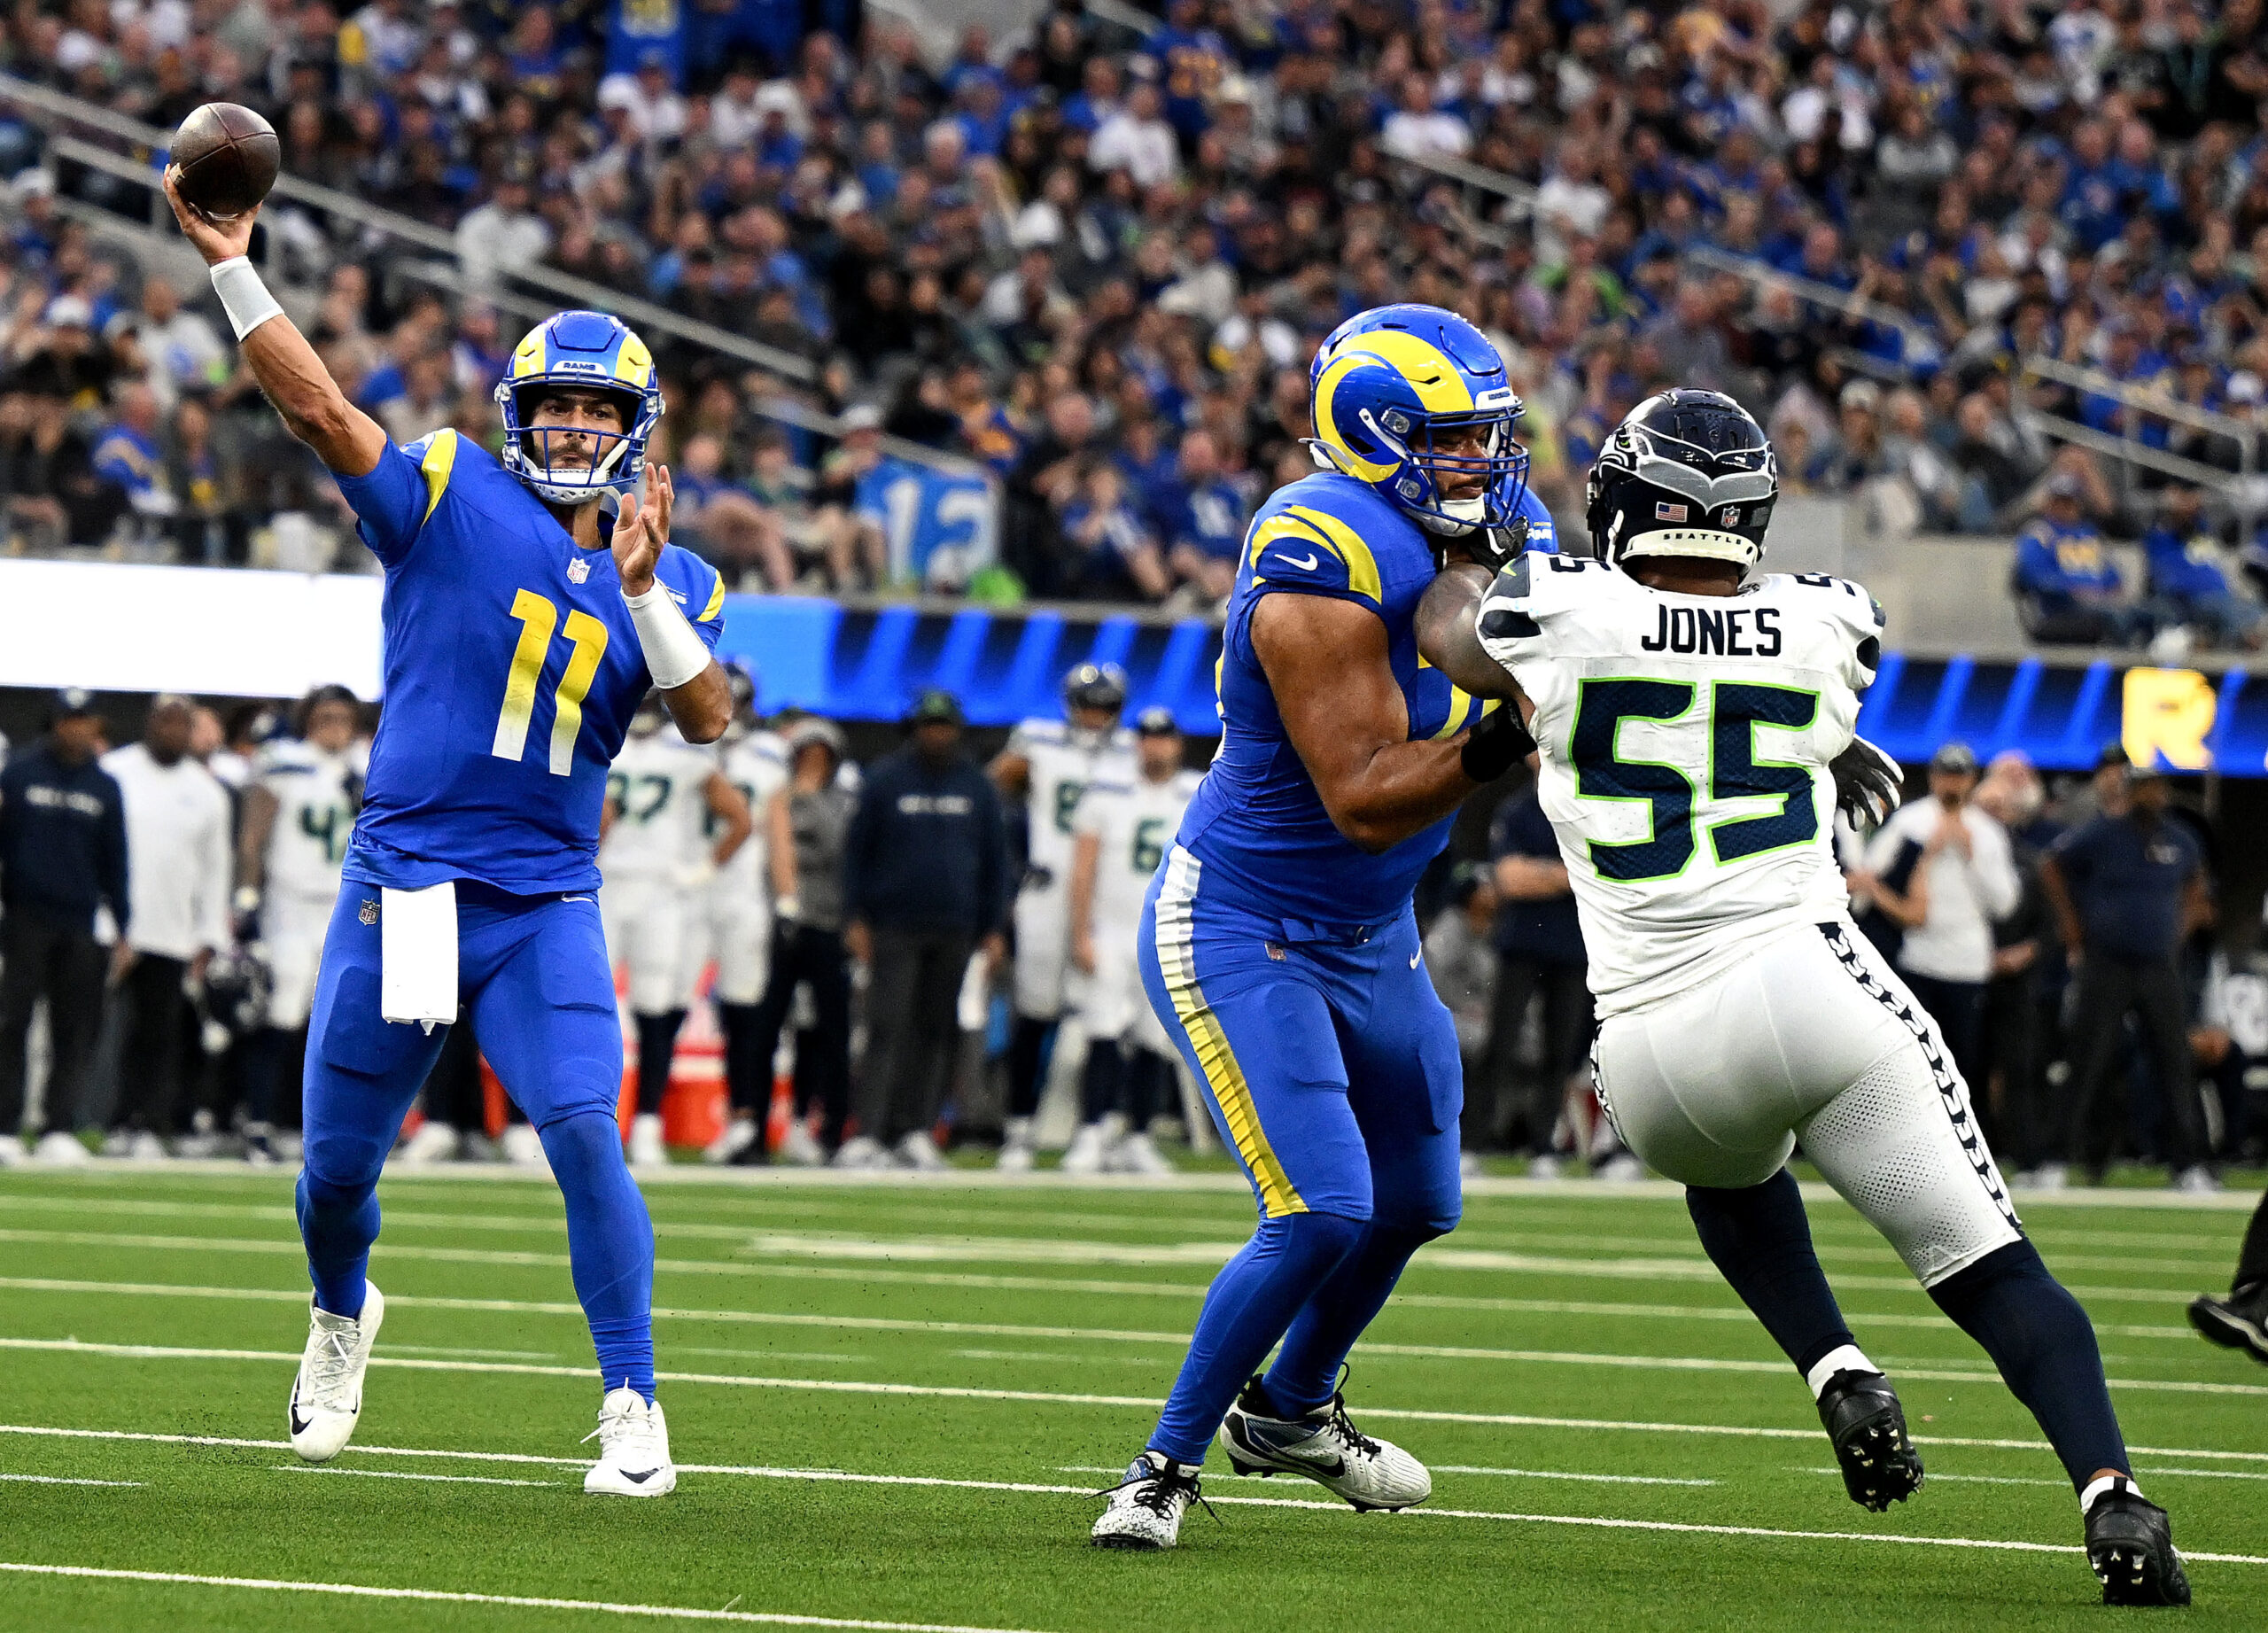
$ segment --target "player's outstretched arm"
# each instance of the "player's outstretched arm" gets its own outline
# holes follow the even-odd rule
[[[364,477],[376,468],[388,439],[382,427],[347,400],[306,338],[276,305],[246,258],[258,206],[224,222],[207,216],[180,197],[175,167],[168,165],[160,184],[183,232],[214,272],[214,284],[235,329],[248,369],[293,436],[308,445],[334,474]]]
[[[1476,625],[1480,605],[1493,579],[1488,568],[1464,562],[1450,565],[1439,573],[1420,601],[1413,624],[1420,654],[1459,688],[1474,696],[1517,700],[1522,696],[1513,677],[1481,647]]]
[[[1366,852],[1379,853],[1449,814],[1480,783],[1464,768],[1465,739],[1410,741],[1406,703],[1390,665],[1385,626],[1376,614],[1356,603],[1317,595],[1278,593],[1263,597],[1251,613],[1251,639],[1288,735],[1337,829]]]

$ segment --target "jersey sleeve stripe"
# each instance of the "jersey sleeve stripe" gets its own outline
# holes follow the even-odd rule
[[[429,498],[423,519],[430,519],[446,490],[453,468],[458,447],[458,433],[453,430],[443,429],[432,436],[421,458],[420,468],[426,484]]]
[[[717,618],[723,610],[726,594],[725,583],[720,573],[715,573],[712,568],[713,588],[696,622],[708,622]]]
[[[1288,514],[1297,516],[1320,532],[1348,566],[1349,588],[1376,602],[1382,602],[1382,582],[1374,554],[1355,531],[1343,521],[1309,507],[1294,507]]]
[[[1292,540],[1302,545],[1311,544],[1336,552],[1329,540],[1309,524],[1293,515],[1286,513],[1266,518],[1253,530],[1247,554],[1249,562],[1256,566],[1262,551],[1269,545]]]

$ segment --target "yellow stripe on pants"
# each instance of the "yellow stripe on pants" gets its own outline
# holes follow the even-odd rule
[[[1191,1041],[1200,1066],[1241,1159],[1259,1186],[1263,1217],[1270,1218],[1309,1210],[1276,1156],[1262,1128],[1250,1087],[1216,1014],[1207,1002],[1194,975],[1192,906],[1200,865],[1185,849],[1174,849],[1156,908],[1156,946],[1166,986],[1173,1000],[1177,1019]]]

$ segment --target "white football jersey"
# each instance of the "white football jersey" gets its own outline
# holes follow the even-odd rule
[[[1097,781],[1089,786],[1076,810],[1073,827],[1076,835],[1097,834],[1099,846],[1092,917],[1096,936],[1130,939],[1139,923],[1145,894],[1166,850],[1169,848],[1202,774],[1185,769],[1159,782],[1142,778],[1138,772],[1130,782]]]
[[[303,742],[286,739],[263,751],[257,766],[258,782],[276,799],[278,806],[263,859],[263,875],[268,890],[301,897],[335,897],[340,883],[342,864],[355,820],[357,777],[349,754],[329,755]]]
[[[1479,612],[1480,641],[1534,703],[1542,806],[1554,825],[1576,898],[1601,1017],[1643,1007],[1704,982],[1742,960],[1745,949],[1798,924],[1832,921],[1845,913],[1847,895],[1831,846],[1836,800],[1828,764],[1852,743],[1860,699],[1879,661],[1880,609],[1861,587],[1821,574],[1756,576],[1729,598],[1653,591],[1619,570],[1590,559],[1529,556],[1499,573]]]
[[[712,753],[687,743],[671,726],[650,735],[627,736],[608,774],[608,796],[617,812],[601,849],[598,861],[607,880],[672,880],[695,867],[705,845],[706,783],[718,766]]]
[[[718,873],[715,883],[719,892],[752,893],[768,899],[770,893],[766,807],[772,796],[787,784],[790,775],[783,742],[776,734],[758,729],[724,750],[719,768],[749,805],[752,828],[750,836]],[[719,820],[705,813],[703,836],[711,848],[722,834]]]
[[[1060,888],[1067,882],[1071,856],[1074,816],[1089,783],[1103,781],[1130,783],[1136,779],[1131,733],[1122,727],[1099,735],[1073,729],[1066,722],[1032,719],[1021,723],[1013,733],[1006,752],[1024,757],[1029,766],[1029,864],[1039,874],[1037,888]]]

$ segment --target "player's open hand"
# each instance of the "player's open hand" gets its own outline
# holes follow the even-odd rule
[[[645,500],[634,490],[623,496],[610,545],[625,595],[642,595],[652,587],[656,566],[667,540],[674,492],[666,467],[649,461],[645,467]]]
[[[259,206],[225,221],[208,215],[182,198],[177,186],[178,167],[169,164],[161,175],[161,187],[185,236],[209,266],[247,254]]]

